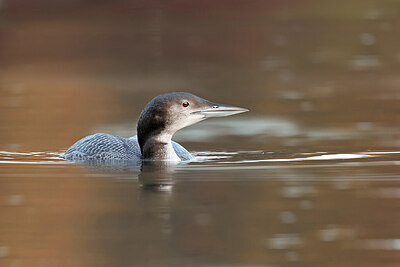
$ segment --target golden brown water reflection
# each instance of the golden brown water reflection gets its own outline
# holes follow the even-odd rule
[[[0,7],[0,266],[124,266],[163,265],[178,266],[211,264],[269,266],[396,266],[400,260],[399,202],[400,194],[400,75],[400,5],[395,1],[223,1],[168,1],[118,1],[95,3],[91,1],[42,1],[2,0]],[[104,132],[128,137],[135,134],[135,123],[143,106],[157,94],[178,90],[189,91],[211,100],[246,107],[252,112],[230,118],[207,121],[184,130],[174,138],[197,155],[197,161],[185,165],[171,166],[119,166],[83,166],[66,163],[55,158],[78,139],[91,133]],[[162,182],[162,187],[146,185]]]

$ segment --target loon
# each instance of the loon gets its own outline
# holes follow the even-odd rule
[[[71,161],[107,161],[111,160],[136,161],[148,160],[155,161],[188,161],[194,158],[186,149],[179,144],[171,140],[174,133],[183,128],[212,117],[222,117],[247,112],[248,109],[222,104],[214,103],[189,93],[183,92],[174,92],[160,95],[152,99],[145,107],[141,113],[137,126],[137,135],[129,138],[125,138],[102,133],[99,133],[85,137],[73,144],[64,154],[62,158]]]

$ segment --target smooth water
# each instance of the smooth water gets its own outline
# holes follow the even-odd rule
[[[0,266],[374,266],[398,266],[400,261],[400,88],[399,4],[394,1],[252,1],[247,6],[239,1],[205,1],[193,2],[119,1],[96,3],[89,1],[39,1],[34,8],[30,2],[2,0],[0,4],[0,233]],[[153,96],[170,91],[188,91],[210,100],[249,108],[250,112],[231,117],[207,120],[178,132],[173,138],[195,155],[197,160],[183,164],[146,163],[141,166],[128,165],[75,164],[61,160],[59,156],[77,140],[92,133],[101,132],[127,137],[135,135],[135,124],[142,108]]]

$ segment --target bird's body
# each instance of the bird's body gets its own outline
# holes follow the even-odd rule
[[[162,95],[156,97],[149,102],[143,110],[140,116],[137,127],[137,135],[129,138],[119,137],[101,133],[88,136],[78,141],[67,150],[62,157],[67,160],[74,161],[139,161],[143,160],[162,161],[186,161],[195,159],[187,150],[177,143],[171,140],[174,133],[181,129],[210,117],[221,117],[246,112],[247,109],[226,105],[213,103],[189,93],[170,93]]]
[[[70,147],[64,154],[63,158],[72,161],[91,161],[95,160],[118,161],[134,161],[141,160],[142,157],[139,144],[136,135],[129,138],[125,138],[102,133],[98,133],[83,138]],[[195,158],[182,146],[176,142],[171,141],[174,151],[181,161],[189,161]]]

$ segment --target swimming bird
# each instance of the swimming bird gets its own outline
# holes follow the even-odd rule
[[[74,161],[120,160],[139,161],[143,160],[166,161],[187,161],[195,158],[183,147],[179,144],[171,140],[175,132],[183,128],[212,117],[219,117],[228,116],[241,113],[248,111],[248,109],[222,104],[214,103],[189,93],[183,92],[176,92],[160,95],[154,98],[147,104],[141,113],[137,126],[137,135],[129,138],[125,138],[102,133],[99,133],[85,137],[74,144],[66,151],[62,157],[67,160]]]

